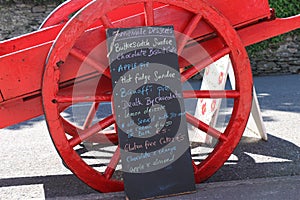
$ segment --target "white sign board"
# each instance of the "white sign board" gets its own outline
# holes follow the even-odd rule
[[[230,64],[230,60],[228,55],[226,55],[209,66],[205,69],[203,78],[200,90],[224,90],[226,82],[228,71]],[[217,122],[217,121],[222,99],[207,99],[209,98],[202,99],[198,99],[195,113],[195,117],[205,123],[214,128]],[[212,138],[197,128],[193,128],[193,130],[190,135],[190,141],[199,142],[211,143]]]
[[[234,91],[235,87],[235,82],[234,73],[232,67],[231,61],[228,55],[226,55],[212,64],[205,68],[204,74],[200,90],[224,90],[226,82],[228,75],[230,80],[231,86]],[[215,128],[219,115],[222,99],[201,99],[201,98],[197,100],[196,110],[194,116],[201,121],[207,124],[211,127]],[[265,128],[263,122],[257,98],[254,87],[253,89],[253,99],[251,112],[247,126],[247,129],[250,130],[261,137],[262,139],[267,140],[267,136]],[[195,142],[200,142],[210,144],[213,142],[213,138],[197,128],[193,127],[189,134],[190,141]]]

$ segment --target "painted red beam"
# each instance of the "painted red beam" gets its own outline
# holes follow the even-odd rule
[[[80,97],[72,96],[57,96],[55,100],[53,101],[60,103],[72,103],[89,102],[110,102],[112,96],[110,95],[102,95],[100,96],[78,96]]]
[[[239,34],[244,45],[247,46],[260,42],[279,35],[295,30],[300,28],[300,14],[295,16],[287,18],[279,18],[262,22],[246,27],[242,29],[238,30],[238,34]]]

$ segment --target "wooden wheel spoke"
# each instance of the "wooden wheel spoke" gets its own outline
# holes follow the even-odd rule
[[[178,54],[179,56],[182,52],[186,44],[191,37],[191,36],[193,32],[196,28],[199,22],[202,18],[202,15],[200,14],[196,14],[190,22],[191,23],[188,23],[184,30],[182,37],[181,35],[180,38],[178,48]]]
[[[111,77],[110,72],[111,71],[107,70],[108,68],[108,67],[102,63],[99,63],[95,61],[95,60],[91,58],[84,52],[74,47],[74,48],[71,49],[70,54],[82,62],[84,62],[89,65],[95,69],[100,73],[109,78]]]
[[[97,102],[98,103],[94,102],[91,107],[84,123],[83,128],[84,129],[85,129],[89,128],[92,123],[93,120],[95,116],[97,111],[100,104]]]
[[[154,17],[153,2],[147,2],[145,3],[144,4],[145,20],[146,27],[147,26],[153,26],[154,24]]]
[[[73,96],[57,95],[53,102],[58,103],[75,103],[92,102],[110,102],[111,100],[111,94],[104,94],[100,96],[88,96],[90,95],[84,96]]]
[[[102,21],[104,26],[107,28],[114,28],[114,26],[111,21],[107,15],[103,15],[101,18],[101,22]]]
[[[211,136],[223,142],[227,140],[226,136],[225,136],[219,131],[213,128],[191,115],[192,114],[187,113],[186,116],[187,122],[190,123],[190,124]]]
[[[181,81],[184,82],[188,80],[192,77],[198,73],[206,67],[224,56],[229,53],[230,53],[230,49],[227,47],[225,47],[210,56],[205,58],[199,62],[195,65],[186,70],[181,73]]]
[[[187,91],[183,91],[183,97],[186,98],[210,98],[214,99],[225,98],[238,98],[240,97],[240,93],[238,91],[232,90],[185,90]]]
[[[70,146],[74,147],[79,144],[83,141],[97,133],[102,130],[110,126],[115,123],[115,120],[113,115],[111,115],[103,119],[89,128],[85,130],[81,131],[80,131],[78,135],[74,137],[69,140]]]
[[[111,179],[112,176],[115,171],[116,167],[119,162],[120,158],[120,147],[118,146],[109,163],[103,174],[106,179]]]

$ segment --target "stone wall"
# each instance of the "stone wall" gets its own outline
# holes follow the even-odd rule
[[[37,30],[40,25],[50,12],[59,4],[59,0],[0,0],[0,41],[17,36]],[[299,36],[289,37],[281,44],[279,48],[277,47],[267,49],[254,56],[250,57],[252,69],[254,75],[286,74],[293,73],[300,73],[300,34]]]
[[[293,36],[287,36],[283,42],[279,45],[274,46],[264,50],[250,57],[253,75],[260,75],[281,74],[300,73],[300,35]]]
[[[58,3],[55,1],[45,1],[23,0],[0,0],[0,41],[14,37],[37,30],[43,21],[48,15],[51,11],[57,7]]]

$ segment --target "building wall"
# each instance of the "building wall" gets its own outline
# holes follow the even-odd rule
[[[264,50],[250,57],[251,64],[253,73],[253,75],[260,75],[281,74],[300,73],[300,35],[293,36],[287,36],[281,44]]]
[[[48,15],[51,11],[57,7],[58,3],[55,1],[51,1],[43,3],[34,3],[39,1],[29,0],[0,0],[0,41],[21,35],[27,33],[37,30],[43,21]]]

